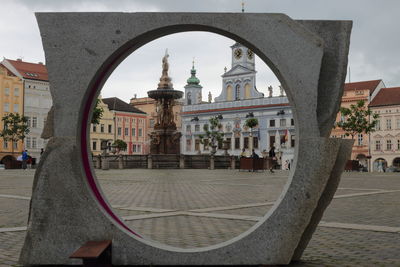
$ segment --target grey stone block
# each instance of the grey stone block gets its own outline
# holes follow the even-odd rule
[[[43,43],[53,99],[53,124],[52,138],[36,173],[31,204],[27,235],[20,259],[23,265],[42,264],[77,264],[67,257],[87,240],[113,239],[113,263],[118,265],[155,264],[288,264],[295,255],[301,255],[302,248],[312,233],[312,227],[319,220],[317,215],[322,213],[328,202],[320,199],[324,194],[328,200],[334,189],[333,185],[340,175],[341,169],[332,169],[345,159],[337,155],[342,146],[340,140],[326,138],[328,128],[340,100],[342,88],[340,82],[344,80],[351,22],[296,21],[283,14],[219,13],[36,13]],[[294,169],[280,198],[263,220],[241,235],[227,242],[203,249],[179,249],[145,240],[126,227],[112,212],[93,175],[93,165],[87,154],[87,143],[89,111],[93,109],[96,97],[107,78],[123,59],[138,48],[150,41],[172,33],[197,30],[214,32],[235,39],[253,50],[270,66],[285,88],[293,109],[298,139],[295,154]],[[332,34],[340,34],[340,38],[332,38]]]
[[[350,158],[354,140],[348,139],[347,140],[341,139],[337,139],[341,141],[339,145],[340,145],[339,153],[327,184],[318,202],[318,205],[314,211],[311,219],[307,227],[304,232],[292,258],[293,261],[299,261],[319,223],[322,218],[324,212],[331,202],[334,196],[339,184],[341,175],[344,169],[348,159]]]

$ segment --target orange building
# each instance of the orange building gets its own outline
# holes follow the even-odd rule
[[[385,87],[385,86],[382,80],[373,80],[371,81],[365,81],[349,83],[346,83],[344,87],[344,92],[342,98],[341,106],[344,107],[349,108],[351,104],[355,104],[360,100],[365,100],[365,106],[368,106],[373,98],[378,94],[381,89]],[[351,159],[354,160],[359,160],[360,164],[369,169],[370,169],[368,159],[371,155],[370,150],[370,136],[365,134],[360,134],[355,137],[355,141],[352,152]],[[347,137],[345,136],[345,132],[340,128],[334,128],[331,133],[331,137],[351,138],[351,136]],[[339,111],[336,119],[336,123],[343,119]]]

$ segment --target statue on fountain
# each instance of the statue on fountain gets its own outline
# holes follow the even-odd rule
[[[181,133],[177,131],[176,125],[174,119],[173,107],[175,104],[175,99],[181,98],[184,92],[175,90],[174,91],[171,79],[168,75],[169,66],[168,59],[169,58],[167,49],[162,61],[162,75],[157,89],[148,92],[148,96],[156,100],[157,121],[154,126],[154,131],[149,134],[151,140],[150,143],[150,154],[180,154],[180,142]]]

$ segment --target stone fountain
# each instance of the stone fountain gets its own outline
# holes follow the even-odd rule
[[[154,131],[149,134],[150,138],[150,154],[180,154],[180,143],[181,133],[177,131],[176,125],[174,121],[173,107],[175,100],[180,98],[184,95],[182,91],[174,90],[171,79],[168,75],[169,64],[168,63],[168,53],[167,50],[162,60],[162,75],[157,89],[155,90],[148,91],[148,96],[151,98],[156,100],[156,104],[157,120],[154,126]]]

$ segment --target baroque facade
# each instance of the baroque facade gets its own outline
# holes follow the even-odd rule
[[[107,145],[111,148],[111,146],[116,139],[115,131],[114,118],[114,113],[109,109],[107,104],[105,104],[100,95],[98,107],[103,109],[103,112],[99,122],[99,124],[90,124],[90,146],[93,156],[100,155],[102,152],[101,145],[102,141],[107,141]],[[112,150],[108,148],[107,152],[112,152]]]
[[[383,88],[370,103],[370,107],[372,111],[379,114],[378,123],[376,127],[375,132],[371,133],[371,154],[372,170],[380,172],[385,171],[387,167],[394,166],[400,169],[400,87],[395,87],[391,88]]]
[[[3,64],[4,60],[0,65],[0,114],[1,118],[8,113],[12,112],[16,113],[23,114],[23,92],[24,88],[22,79],[16,75],[8,68]],[[2,164],[6,160],[16,159],[20,155],[23,148],[23,144],[22,141],[13,144],[9,141],[4,141],[2,137],[0,140],[0,157]],[[3,123],[0,119],[0,126],[2,130],[4,127]]]
[[[232,62],[231,69],[222,75],[223,88],[220,94],[213,103],[205,103],[201,101],[201,89],[200,81],[196,76],[196,71],[193,65],[190,76],[185,87],[185,104],[182,109],[182,127],[181,154],[194,154],[209,153],[211,148],[206,144],[201,144],[200,135],[204,133],[203,129],[204,125],[209,123],[209,119],[214,116],[219,116],[222,126],[221,130],[224,134],[224,138],[228,144],[227,152],[231,155],[240,155],[244,147],[249,156],[253,147],[256,153],[264,157],[272,145],[281,157],[282,167],[293,159],[293,147],[295,143],[295,132],[292,112],[287,97],[282,94],[278,97],[273,97],[271,92],[267,98],[256,89],[256,78],[255,61],[253,52],[239,43],[235,43],[232,47]],[[259,125],[252,131],[243,124],[250,116],[258,119]],[[221,143],[217,154],[224,154]]]
[[[14,102],[13,108],[9,108],[9,112],[17,112],[16,110],[28,118],[28,126],[30,131],[24,140],[24,146],[18,147],[19,154],[23,148],[28,150],[29,155],[36,159],[37,163],[40,159],[40,155],[41,149],[45,149],[47,141],[41,138],[41,134],[45,125],[48,113],[52,105],[52,100],[50,92],[50,87],[48,79],[48,75],[46,66],[42,62],[36,63],[25,62],[19,59],[17,60],[4,59],[1,64],[10,72],[22,81],[22,86],[16,86],[12,87],[12,97]],[[16,105],[20,105],[18,109],[16,109]]]
[[[369,81],[364,81],[348,83],[344,84],[344,90],[342,98],[341,105],[343,107],[349,108],[351,105],[355,105],[359,100],[363,100],[365,102],[365,106],[368,106],[370,103],[380,91],[385,86],[382,80],[373,80]],[[371,167],[368,159],[371,155],[370,146],[370,134],[358,134],[355,138],[355,142],[353,146],[351,157],[352,160],[358,160],[363,167],[369,170],[371,169]],[[346,138],[351,138],[350,136],[346,137],[345,133],[342,129],[337,127],[333,129],[331,133],[331,137]],[[344,119],[339,111],[336,118],[336,123]]]

